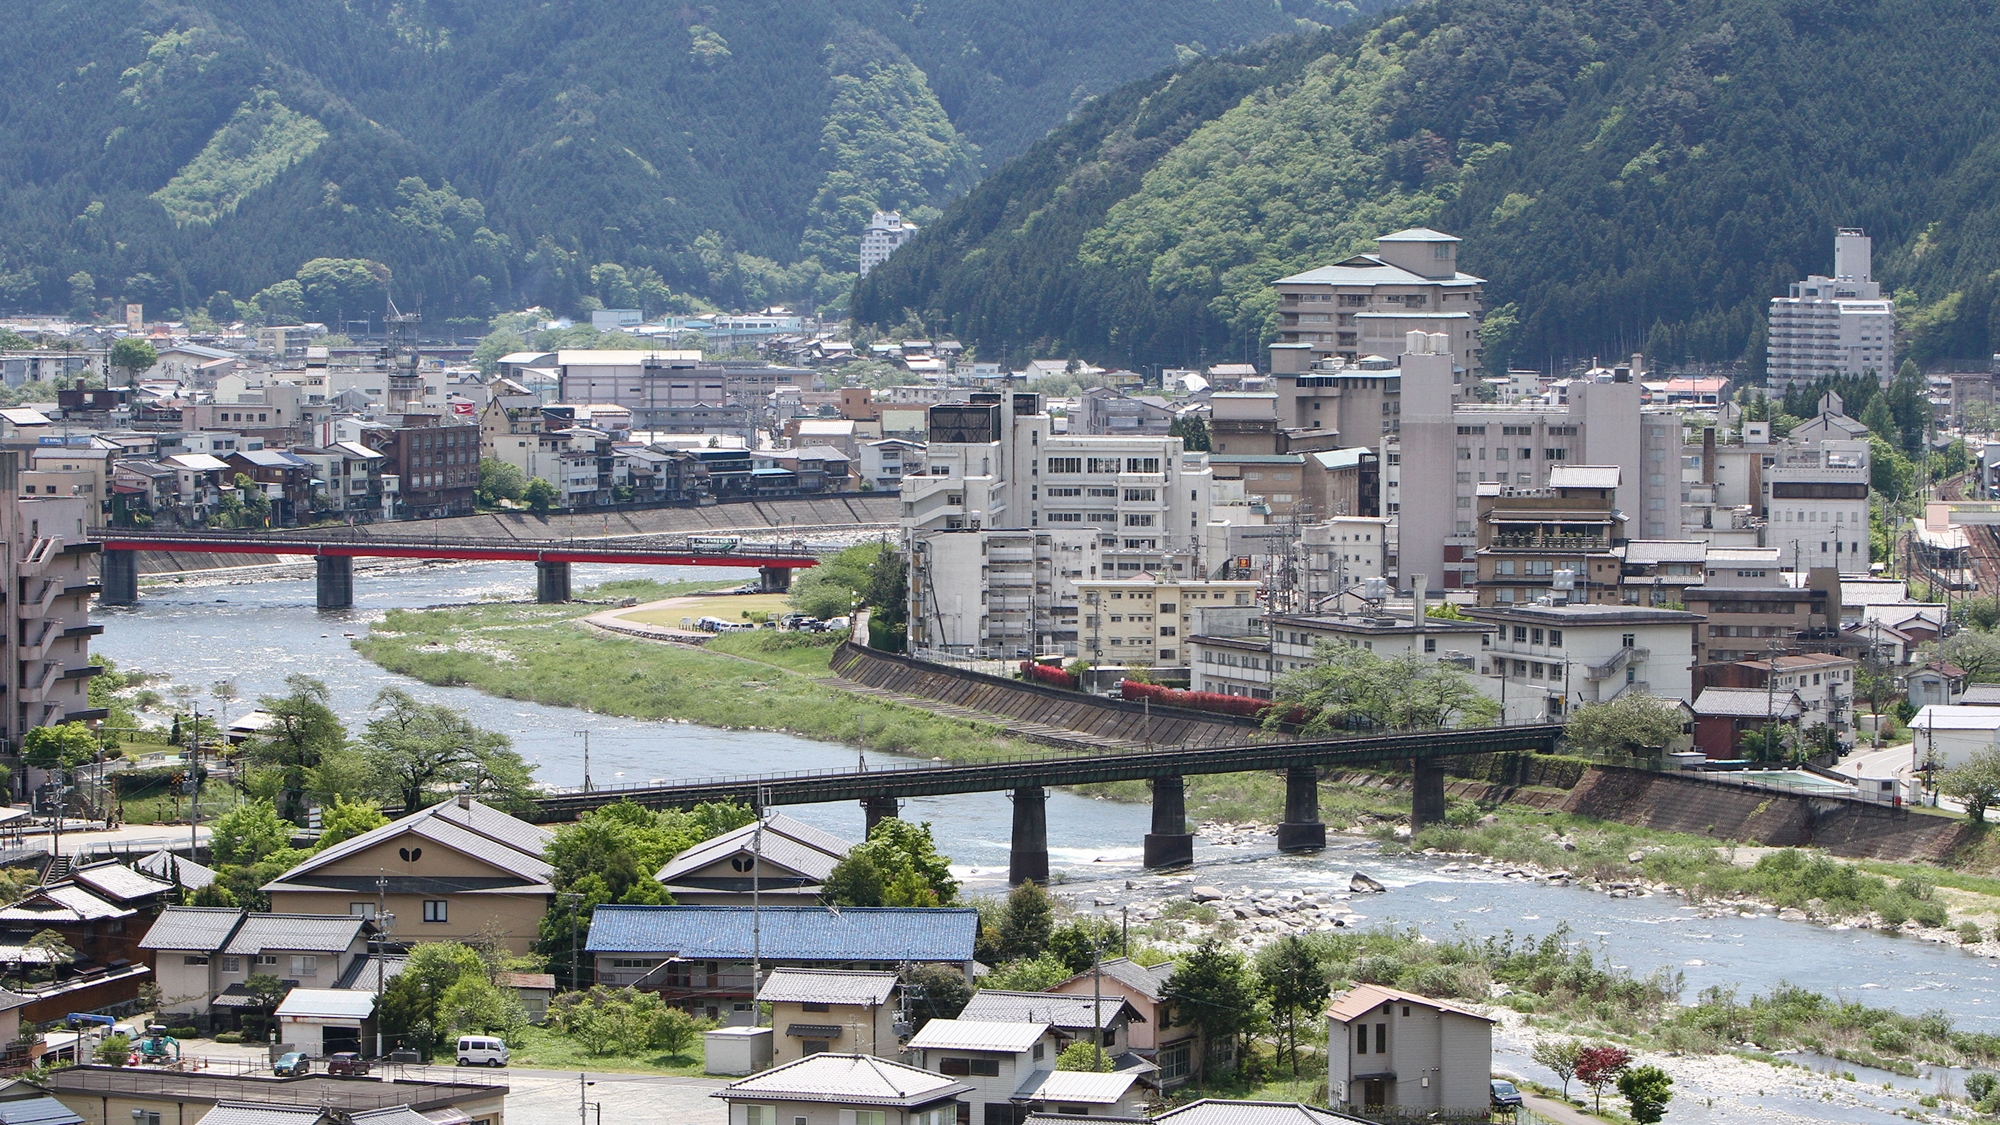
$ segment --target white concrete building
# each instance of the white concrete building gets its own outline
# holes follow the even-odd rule
[[[1390,520],[1380,517],[1356,516],[1336,516],[1302,528],[1302,541],[1307,553],[1307,564],[1312,576],[1311,588],[1316,592],[1339,592],[1371,578],[1385,577],[1388,573]]]
[[[1762,466],[1761,496],[1766,525],[1766,547],[1776,548],[1780,566],[1798,574],[1829,566],[1844,574],[1866,575],[1869,571],[1869,503],[1870,481],[1869,447],[1863,442],[1828,441],[1813,450],[1774,446],[1775,456]]]
[[[859,274],[864,277],[876,266],[887,260],[890,255],[916,233],[918,227],[904,221],[897,211],[877,211],[862,234],[859,253]]]
[[[1768,381],[1774,391],[1832,375],[1872,375],[1885,382],[1893,375],[1895,315],[1893,302],[1882,297],[1880,284],[1872,279],[1872,240],[1860,229],[1842,228],[1836,233],[1834,276],[1813,275],[1790,286],[1789,295],[1771,298],[1769,313]]]
[[[1489,646],[1480,659],[1480,673],[1496,682],[1490,693],[1501,699],[1506,723],[1558,721],[1576,706],[1609,701],[1629,692],[1691,702],[1696,624],[1703,620],[1700,614],[1638,606],[1570,605],[1520,605],[1466,610],[1468,616],[1493,628]]]
[[[1321,642],[1361,648],[1388,659],[1417,651],[1433,659],[1454,661],[1473,669],[1487,642],[1490,625],[1426,617],[1420,630],[1411,615],[1380,611],[1303,615],[1246,613],[1212,609],[1197,615],[1197,631],[1190,639],[1190,683],[1192,690],[1270,699],[1275,680],[1313,664]]]
[[[1094,663],[1184,666],[1190,658],[1188,642],[1197,614],[1208,607],[1253,607],[1257,604],[1257,580],[1221,580],[1161,579],[1143,572],[1131,578],[1076,582],[1082,601],[1078,654]]]
[[[1394,1109],[1415,1116],[1427,1111],[1484,1115],[1490,1110],[1493,1019],[1462,1006],[1376,985],[1359,985],[1335,1000],[1328,1012],[1328,1102],[1355,1114],[1372,1109]]]
[[[1178,437],[1056,434],[1037,393],[973,392],[972,401],[932,406],[926,472],[901,479],[902,522],[910,555],[911,645],[962,652],[987,647],[1011,657],[1019,649],[1076,651],[1077,580],[1152,575],[1162,579],[1193,578],[1203,565],[1210,514],[1211,476],[1205,453],[1184,453]],[[1008,620],[990,612],[995,596],[1006,600]]]
[[[970,1120],[981,1123],[994,1120],[996,1108],[1002,1121],[1017,1121],[1012,1101],[1039,1071],[1053,1070],[1060,1045],[1048,1023],[933,1018],[907,1042],[907,1050],[920,1068],[972,1087],[958,1097],[972,1108]]]
[[[1941,768],[1949,769],[1966,763],[1975,752],[2000,748],[2000,707],[1971,705],[1933,705],[1924,706],[1909,724],[1913,739],[1912,753],[1917,766],[1932,760]]]

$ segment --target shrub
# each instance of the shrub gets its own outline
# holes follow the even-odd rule
[[[200,1036],[200,1032],[198,1028],[191,1026],[173,1027],[168,1029],[168,1034],[174,1038],[183,1040],[196,1038]]]
[[[99,1063],[112,1066],[124,1066],[128,1062],[131,1048],[129,1038],[122,1034],[113,1034],[104,1039],[96,1048],[95,1057]]]
[[[215,1035],[214,1038],[217,1043],[232,1044],[239,1044],[244,1041],[244,1037],[242,1033],[238,1032],[222,1032]]]
[[[1969,921],[1962,923],[1957,927],[1961,942],[1968,945],[1979,944],[1983,939],[1984,935],[1977,924]]]
[[[1056,666],[1042,664],[1031,661],[1021,661],[1019,667],[1023,678],[1055,687],[1074,690],[1078,685],[1078,679]]]

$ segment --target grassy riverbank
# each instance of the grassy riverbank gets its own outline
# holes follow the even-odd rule
[[[719,636],[700,649],[610,636],[577,621],[603,606],[496,603],[423,610],[392,610],[369,635],[352,642],[360,654],[385,668],[436,685],[468,686],[493,695],[643,719],[676,719],[720,728],[775,730],[882,751],[965,763],[1056,752],[1009,736],[998,726],[960,720],[823,683],[838,636],[745,632]],[[1249,773],[1188,778],[1187,810],[1193,820],[1275,821],[1283,811],[1284,785],[1276,775]],[[1396,795],[1329,785],[1322,795],[1323,812],[1333,824],[1391,811]],[[713,588],[714,583],[664,584],[640,581],[609,584],[583,593],[595,600],[633,598],[644,602]],[[1135,803],[1149,799],[1144,783],[1129,782],[1083,787],[1082,794]]]

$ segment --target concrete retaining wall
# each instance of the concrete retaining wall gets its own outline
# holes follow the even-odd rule
[[[730,533],[755,537],[782,536],[795,531],[806,536],[807,529],[848,531],[895,525],[901,509],[897,493],[878,493],[826,498],[736,502],[697,508],[663,508],[536,516],[526,513],[495,513],[435,520],[363,524],[351,530],[357,539],[404,538],[425,536],[536,540],[613,536]],[[166,575],[204,570],[271,565],[300,559],[296,556],[221,555],[192,552],[140,552],[141,576]]]
[[[1231,716],[1212,716],[1163,707],[1146,708],[1137,704],[995,677],[843,644],[833,657],[832,670],[840,676],[871,687],[1096,736],[1179,747],[1204,747],[1242,744],[1267,738],[1255,721]]]
[[[1838,855],[1898,861],[1940,862],[1961,844],[1970,827],[1960,819],[1859,801],[1771,792],[1689,775],[1592,766],[1563,804],[1563,812],[1710,838],[1774,846],[1814,846]]]

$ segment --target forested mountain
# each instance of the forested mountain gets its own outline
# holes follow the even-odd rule
[[[740,307],[776,300],[844,299],[860,228],[876,206],[929,216],[1098,94],[1177,62],[1379,10],[1388,0],[734,0],[681,4],[555,0],[22,0],[9,8],[10,49],[0,57],[0,306],[91,309],[128,299],[167,308],[331,317],[379,310],[383,276],[397,300],[437,321],[536,302],[573,312],[595,300],[660,309],[704,298]]]
[[[2000,307],[1992,274],[2000,261],[2000,14],[1988,0],[1422,0],[1371,23],[1190,63],[1107,95],[990,177],[855,289],[856,316],[884,326],[912,321],[980,343],[985,355],[1069,354],[1125,364],[1256,358],[1273,325],[1269,280],[1369,247],[1373,235],[1421,222],[1462,235],[1461,266],[1488,279],[1489,360],[1534,365],[1645,348],[1654,361],[1746,359],[1761,372],[1765,300],[1808,272],[1828,272],[1835,226],[1864,226],[1875,237],[1877,276],[1897,288],[1910,354],[1928,362],[2000,351]]]

